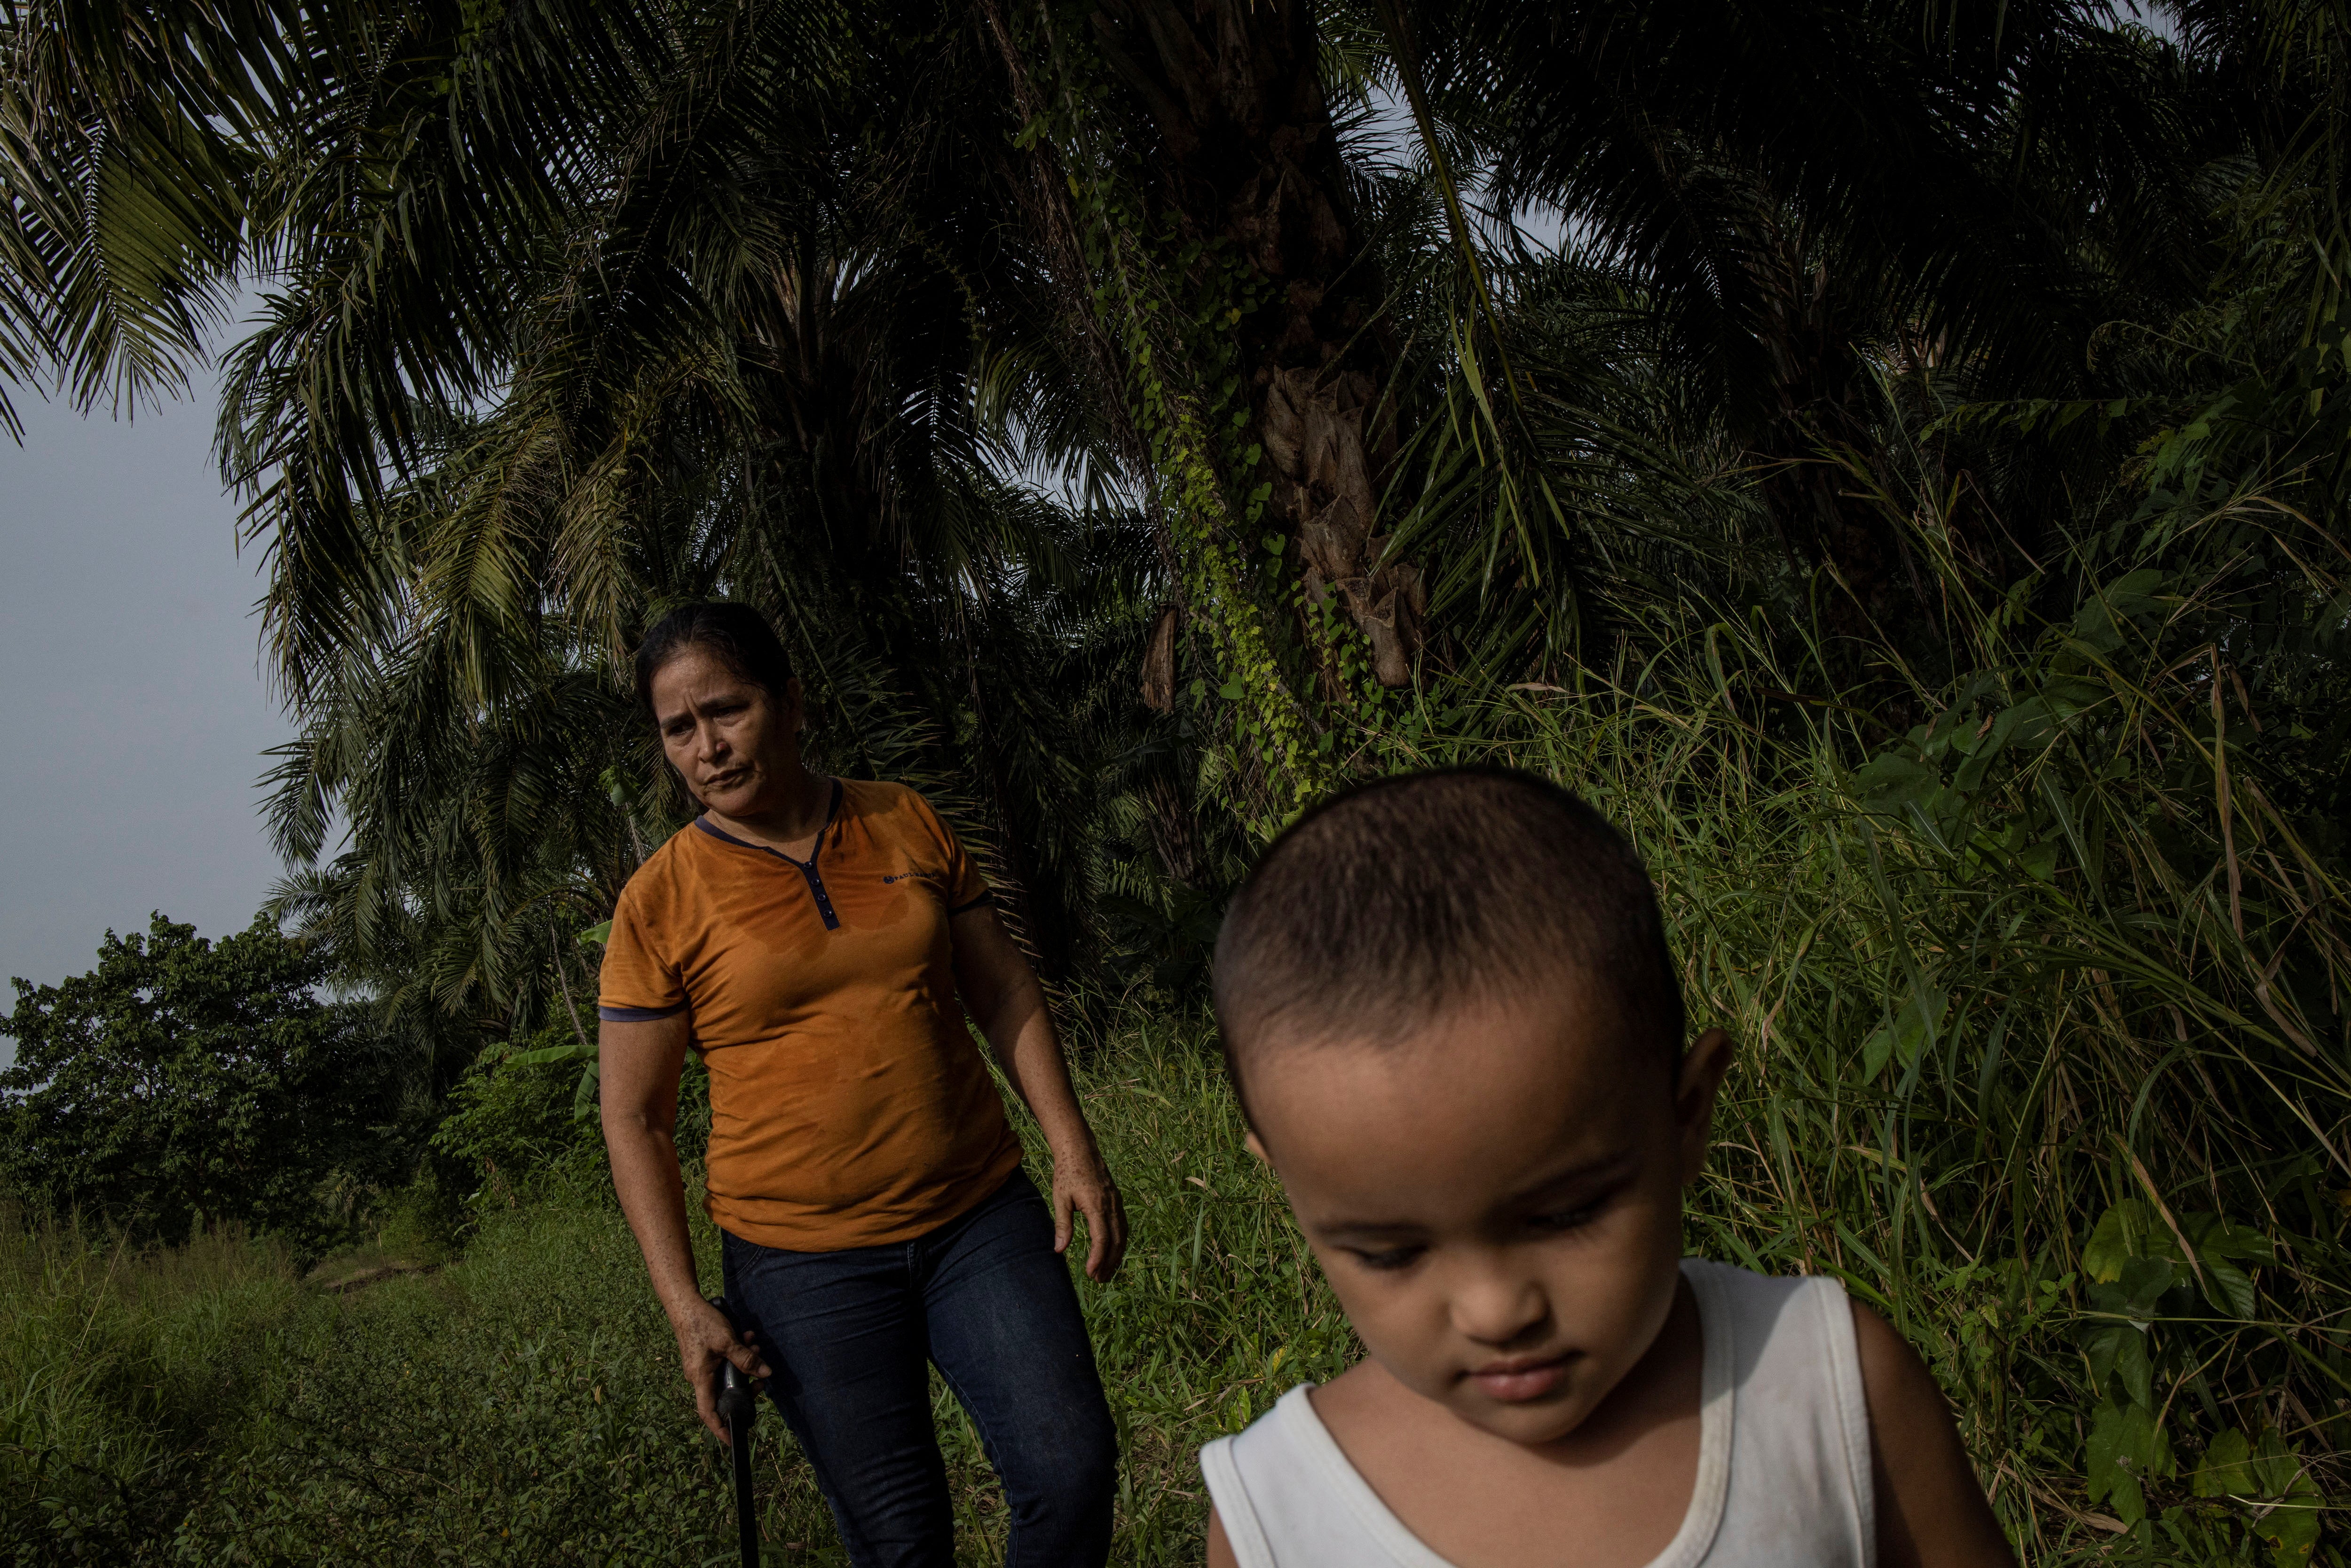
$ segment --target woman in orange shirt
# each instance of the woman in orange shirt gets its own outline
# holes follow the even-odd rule
[[[672,765],[705,811],[640,866],[616,906],[600,989],[602,1122],[619,1196],[673,1327],[704,1421],[718,1433],[711,1384],[721,1357],[763,1379],[805,1451],[859,1568],[953,1563],[952,1515],[929,1403],[928,1365],[936,1364],[977,1426],[1003,1483],[1011,1526],[1007,1562],[1043,1568],[1107,1560],[1116,1439],[1062,1252],[1084,1216],[1090,1278],[1110,1280],[1127,1240],[1120,1199],[1074,1095],[1038,981],[1003,928],[975,865],[920,795],[899,786],[813,776],[799,756],[802,690],[765,618],[743,604],[700,604],[676,611],[655,627],[636,656],[637,689]],[[699,1294],[674,1140],[677,1085],[687,1049],[709,1070],[713,1112],[706,1204],[722,1234],[726,1294],[751,1341],[744,1344]],[[1021,1170],[1021,1150],[966,1023],[966,1007],[1046,1135],[1053,1162],[1050,1206]]]

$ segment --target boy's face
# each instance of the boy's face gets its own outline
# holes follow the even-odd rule
[[[1692,1045],[1677,1072],[1651,1044],[1629,1040],[1605,992],[1573,977],[1550,993],[1465,1006],[1396,1046],[1276,1042],[1248,1072],[1253,1148],[1275,1166],[1304,1233],[1370,1354],[1401,1383],[1481,1428],[1524,1445],[1554,1441],[1581,1425],[1656,1341],[1674,1301],[1681,1253],[1681,1188],[1703,1166],[1714,1095],[1729,1054],[1726,1037],[1711,1030]]]

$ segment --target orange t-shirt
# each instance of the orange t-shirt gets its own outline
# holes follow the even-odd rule
[[[759,1244],[794,1250],[833,1250],[904,1242],[954,1218],[993,1191],[1021,1163],[1021,1149],[965,1019],[953,977],[949,918],[989,901],[989,891],[958,841],[917,792],[889,783],[836,780],[831,814],[808,863],[721,833],[703,817],[680,831],[638,869],[618,900],[601,970],[600,1016],[622,1021],[688,1013],[692,1042],[710,1073],[713,1126],[707,1158],[708,1212],[721,1228]]]

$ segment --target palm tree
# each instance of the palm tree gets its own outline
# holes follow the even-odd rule
[[[2091,1],[1958,7],[1930,29],[1909,5],[1562,7],[1506,1],[1369,16],[1295,5],[1110,0],[1057,32],[1053,16],[987,0],[967,16],[914,5],[852,34],[820,7],[745,5],[681,15],[538,5],[478,27],[454,5],[349,5],[321,18],[272,5],[27,8],[16,26],[18,231],[14,364],[62,353],[86,392],[152,387],[193,345],[212,286],[245,254],[305,280],[245,355],[236,475],[260,482],[291,570],[360,581],[372,546],[346,511],[413,461],[428,407],[486,396],[531,348],[521,307],[563,246],[618,284],[594,331],[678,339],[717,288],[760,316],[771,349],[825,309],[824,287],[747,289],[735,193],[796,187],[789,203],[853,200],[819,149],[845,124],[888,126],[911,169],[945,150],[984,199],[963,239],[1025,237],[1032,325],[1070,303],[1092,214],[991,144],[1032,120],[1036,157],[1130,185],[1165,288],[1221,256],[1242,311],[1230,327],[1246,441],[1265,464],[1260,508],[1311,592],[1333,584],[1390,685],[1416,645],[1416,571],[1369,554],[1388,467],[1419,412],[1397,380],[1398,320],[1333,117],[1324,57],[1338,47],[1391,85],[1426,53],[1435,133],[1505,206],[1541,201],[1605,231],[1692,356],[1710,364],[1757,457],[1781,466],[1772,514],[1802,557],[1843,570],[1859,606],[1883,618],[1896,590],[1882,541],[1797,460],[1854,432],[1846,407],[1889,324],[1949,363],[2079,377],[2079,350],[2119,289],[2179,290],[2192,201],[2167,172],[2178,59],[2145,36],[2116,32]],[[877,520],[889,506],[852,461],[827,471],[836,504]],[[350,614],[291,591],[277,605],[289,638],[310,618],[329,633]],[[1071,333],[1068,371],[1104,371],[1100,320]],[[682,288],[653,237],[701,248]],[[952,44],[909,72],[893,49],[942,33]],[[985,309],[1004,307],[1000,273],[961,279]],[[1069,89],[1099,83],[1078,116]]]
[[[286,769],[287,848],[315,856],[324,801],[369,802],[345,887],[453,908],[424,872],[435,853],[523,870],[472,898],[454,954],[502,951],[493,932],[559,883],[610,890],[625,825],[583,781],[649,760],[585,736],[620,718],[585,697],[664,605],[723,590],[768,604],[816,670],[853,670],[963,791],[1055,946],[1076,950],[1079,850],[1047,831],[1094,782],[1043,764],[1056,660],[1007,631],[1007,605],[1089,603],[1075,561],[1094,531],[1020,476],[1078,487],[1099,523],[1138,497],[1160,539],[1153,593],[1183,601],[1181,622],[1116,595],[1114,644],[1195,716],[1235,801],[1269,822],[1343,762],[1336,739],[1423,658],[1500,674],[1579,657],[1579,627],[1627,627],[1673,562],[1751,553],[1759,526],[1802,574],[1831,573],[1830,623],[1870,646],[1899,641],[1913,586],[1900,534],[1815,458],[1881,440],[1887,378],[2086,392],[2095,326],[2178,298],[2202,227],[2185,169],[2226,139],[2197,130],[2179,56],[2085,1],[1952,6],[1932,31],[1888,0],[1807,6],[1351,5],[1113,0],[1069,12],[996,1],[841,12],[799,1],[696,7],[186,0],[156,7],[55,0],[8,11],[0,96],[0,362],[18,375],[57,366],[85,401],[167,385],[239,278],[264,282],[265,319],[231,357],[223,456],[272,553],[268,621],[279,678],[309,728]],[[493,854],[468,749],[512,744],[516,777],[569,780],[578,821]],[[1602,238],[1594,253],[1547,262],[1525,254],[1506,219],[1531,203]],[[1365,116],[1380,89],[1416,103],[1422,144],[1401,162],[1372,155]],[[402,773],[398,708],[427,695],[432,753],[451,767]]]
[[[1019,835],[1044,820],[1076,821],[1062,777],[1025,779],[1064,790],[1038,803],[1007,799],[1017,781],[987,744],[992,710],[1019,706],[1017,692],[987,701],[968,676],[1007,575],[1032,580],[1035,592],[1075,580],[1059,510],[1006,483],[998,472],[1029,457],[1067,463],[1101,440],[1086,400],[1035,396],[1055,375],[1054,345],[1037,332],[1040,289],[992,207],[986,145],[951,135],[957,67],[951,47],[912,69],[901,59],[886,95],[866,81],[796,82],[807,40],[785,29],[755,36],[716,24],[684,39],[664,75],[650,79],[590,224],[593,242],[547,253],[510,334],[522,346],[493,411],[420,430],[406,456],[417,477],[352,515],[375,560],[399,563],[397,594],[363,572],[280,570],[275,604],[282,648],[306,671],[362,625],[387,646],[421,649],[486,715],[524,717],[551,698],[538,675],[604,669],[667,604],[724,591],[763,603],[784,627],[830,716],[835,767],[917,779],[982,850],[1057,972],[1084,946],[1050,848]],[[290,289],[278,328],[247,341],[233,368],[234,451],[255,478],[322,447],[313,400],[285,395],[280,363],[301,364],[331,256]],[[611,739],[580,758],[586,776],[660,777],[649,758]],[[282,538],[319,528],[301,490],[267,491]],[[494,900],[457,926],[469,951],[496,935]],[[345,791],[304,760],[300,789]],[[607,700],[602,724],[621,732],[627,717]],[[573,797],[591,818],[602,811],[592,790]],[[590,879],[605,906],[620,882]],[[450,810],[467,796],[451,774]],[[528,878],[505,901],[533,897]]]
[[[1992,397],[2028,386],[2043,396],[2089,393],[2091,335],[2117,317],[2158,320],[2200,287],[2195,247],[2212,233],[2189,173],[2203,154],[2180,121],[2184,69],[2176,49],[2148,32],[2114,26],[2103,5],[1543,5],[1480,0],[1427,15],[1431,101],[1484,161],[1497,207],[1546,206],[1594,235],[1687,364],[1702,373],[1727,427],[1761,475],[1768,516],[1795,561],[1839,580],[1825,606],[1832,626],[1877,645],[1900,641],[1900,622],[1921,607],[1897,538],[1816,458],[1824,448],[1872,449],[1871,412],[1883,377],[1926,373]]]

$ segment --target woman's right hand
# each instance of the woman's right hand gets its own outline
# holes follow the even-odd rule
[[[692,1388],[700,1419],[723,1443],[727,1440],[725,1427],[716,1412],[716,1398],[719,1365],[727,1361],[756,1380],[769,1377],[771,1371],[754,1345],[737,1339],[726,1316],[707,1302],[697,1299],[682,1313],[672,1316],[684,1375]]]

